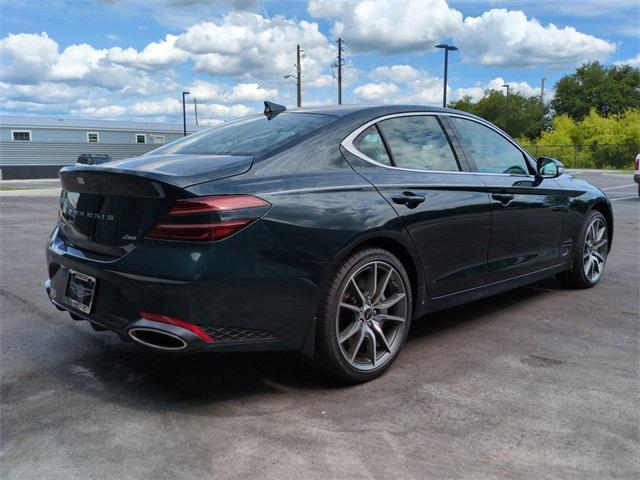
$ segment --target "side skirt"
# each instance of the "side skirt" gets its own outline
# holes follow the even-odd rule
[[[481,299],[533,283],[571,268],[569,263],[563,263],[531,273],[493,283],[454,293],[443,296],[428,299],[424,308],[420,313],[424,315]]]

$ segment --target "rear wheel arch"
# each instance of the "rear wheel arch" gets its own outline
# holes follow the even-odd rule
[[[605,201],[601,200],[596,202],[595,202],[587,212],[587,214],[594,210],[599,211],[604,217],[606,221],[607,225],[608,241],[608,247],[610,252],[612,243],[613,235],[613,213],[610,204],[607,204]]]
[[[332,272],[339,268],[343,261],[355,252],[367,248],[381,248],[387,250],[396,257],[402,264],[408,274],[411,285],[412,294],[414,303],[413,307],[414,317],[418,312],[418,307],[424,299],[420,293],[424,288],[425,282],[418,256],[411,251],[411,247],[408,243],[397,238],[398,234],[383,234],[379,233],[362,238],[350,244],[339,253],[334,260],[335,264]]]

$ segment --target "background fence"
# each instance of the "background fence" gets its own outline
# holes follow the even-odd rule
[[[522,145],[535,157],[545,156],[555,158],[561,161],[566,167],[573,168],[590,168],[633,169],[633,161],[638,153],[640,153],[640,138],[636,142],[632,142],[625,144],[603,144],[581,145]]]

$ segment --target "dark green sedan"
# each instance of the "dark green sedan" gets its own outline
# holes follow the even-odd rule
[[[502,131],[480,118],[454,110],[415,106],[348,106],[287,111],[266,101],[265,114],[241,119],[181,139],[142,156],[98,165],[65,167],[60,173],[62,188],[59,218],[47,245],[48,277],[45,286],[52,303],[75,319],[88,321],[95,330],[110,330],[145,347],[163,352],[295,350],[313,358],[329,375],[351,382],[373,379],[388,368],[400,352],[414,318],[556,275],[566,284],[580,288],[592,287],[600,281],[613,238],[612,206],[603,191],[563,173],[562,164],[550,158],[535,159]]]

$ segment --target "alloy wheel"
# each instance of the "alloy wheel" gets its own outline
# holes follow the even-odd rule
[[[583,268],[585,276],[590,282],[594,283],[599,279],[603,272],[606,260],[608,245],[608,237],[606,224],[602,218],[598,216],[592,221],[587,230],[583,252]]]
[[[366,371],[378,368],[390,361],[401,346],[408,313],[408,299],[405,285],[398,271],[389,263],[382,261],[373,261],[364,265],[349,277],[341,293],[336,320],[337,340],[342,354],[346,361],[354,368],[361,371]]]

